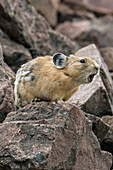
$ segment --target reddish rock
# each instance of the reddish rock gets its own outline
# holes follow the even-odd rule
[[[70,38],[73,39],[77,40],[77,41],[81,48],[92,43],[97,44],[95,45],[99,48],[112,47],[113,45],[113,37],[111,36],[113,33],[112,26],[113,28],[113,20],[112,16],[103,16],[105,17],[96,18],[92,20],[88,20],[84,19],[85,20],[78,19],[74,20],[74,19],[71,21],[67,21],[63,23],[59,24],[56,30],[60,32]]]
[[[3,61],[3,57],[2,48],[0,45],[0,63],[1,61],[0,65],[1,63],[0,68],[0,122],[4,122],[3,121],[9,112],[14,111],[15,109],[14,97],[13,88],[11,84],[13,80],[14,82],[14,75],[13,73]]]
[[[109,170],[111,166],[111,154],[107,152],[102,153],[100,146],[96,137],[92,131],[91,125],[91,121],[85,117],[84,113],[77,107],[69,104],[62,104],[64,105],[56,104],[49,104],[45,102],[40,102],[38,103],[34,103],[9,114],[8,115],[4,123],[0,125],[0,140],[1,138],[0,147],[0,162],[4,167],[8,167],[12,169],[24,169],[26,170],[31,168],[44,169],[71,169],[84,170],[88,169]]]
[[[103,143],[101,142],[105,139],[104,138],[107,134],[110,128],[109,125],[100,118],[96,116],[86,113],[85,114],[85,115],[88,119],[92,121],[92,129],[94,133],[98,139],[99,143]]]
[[[0,66],[3,66],[3,51],[1,45],[0,46]]]
[[[109,48],[104,48],[100,49],[101,54],[104,60],[108,67],[109,71],[113,72],[113,48],[111,47],[107,47]]]
[[[100,75],[95,76],[94,80],[92,83],[84,85],[82,85],[80,89],[70,100],[70,102],[79,106],[86,112],[92,114],[99,116],[102,116],[108,114],[112,115],[113,113],[112,101],[113,97],[113,83],[106,65],[105,64],[98,50],[95,45],[90,45],[88,46],[83,48],[76,52],[75,55],[80,56],[85,56],[90,57],[95,60],[96,60],[99,65],[101,65],[101,70],[102,74]]]
[[[111,36],[113,33],[112,26],[113,28],[113,20],[112,16],[104,16],[106,17],[101,17],[98,19],[96,19],[92,21],[90,21],[90,28],[88,32],[87,29],[85,33],[81,35],[81,37],[80,35],[78,40],[80,45],[83,46],[87,45],[91,43],[97,44],[95,45],[99,48],[112,47],[113,45],[113,37]]]
[[[50,41],[50,45],[55,47],[53,48],[56,49],[57,53],[59,50],[60,52],[65,54],[68,55],[72,54],[74,52],[79,48],[78,44],[72,41],[65,36],[64,36],[61,34],[55,31],[51,30],[49,31]],[[54,50],[50,52],[53,54],[54,52]]]
[[[37,11],[44,15],[44,16],[49,22],[52,26],[55,26],[57,23],[57,9],[59,2],[59,0],[45,0],[47,1],[43,0],[37,0],[39,1],[35,0],[28,0],[29,3],[34,6]]]
[[[65,0],[64,1],[60,1],[58,8],[58,15],[59,13],[58,18],[59,22],[63,22],[67,20],[70,21],[73,19],[77,18],[78,16],[78,18],[87,19],[91,19],[91,20],[95,18],[95,14],[89,11],[83,7],[76,4],[69,3],[72,1],[70,1],[65,3]]]
[[[0,37],[0,41],[3,48],[4,61],[11,67],[11,69],[15,72],[19,69],[21,65],[32,59],[31,54],[29,52],[24,46],[17,43],[8,38],[4,38]]]
[[[76,5],[84,7],[89,10],[91,10],[98,13],[105,13],[103,14],[113,13],[113,1],[111,0],[108,1],[104,0],[98,0],[100,1],[96,0],[95,1],[93,0],[86,0],[88,1],[84,0],[78,0],[80,1],[76,0],[64,0],[64,2],[69,4],[70,5],[74,5],[72,6]]]
[[[74,22],[67,21],[61,24],[60,23],[56,29],[57,31],[63,34],[72,39],[74,39],[78,37],[84,32],[88,31],[90,28],[90,22],[88,20],[85,20],[81,21],[72,21]]]
[[[65,48],[62,48],[62,50],[65,54],[68,50],[68,54],[71,53],[76,50],[76,44],[68,40],[67,38],[63,37],[64,41],[63,42],[60,41],[61,38],[60,34],[56,33],[55,33],[54,37],[56,38],[55,41],[52,39],[50,33],[52,30],[47,21],[38,13],[36,11],[31,5],[29,5],[27,1],[15,0],[15,4],[13,1],[14,0],[8,1],[10,0],[3,1],[5,0],[1,0],[0,3],[0,15],[1,17],[0,22],[0,26],[4,32],[8,34],[12,39],[22,44],[26,47],[29,48],[33,48],[37,49],[38,52],[42,52],[44,55],[51,54],[52,54],[59,51],[58,45],[59,41],[61,45],[62,42],[66,48],[67,47],[65,52]],[[13,24],[13,28],[12,26]],[[57,47],[56,45],[57,43]],[[71,50],[70,48],[71,46]]]
[[[111,75],[113,81],[113,72],[110,73]]]
[[[67,5],[63,3],[60,1],[58,8],[58,11],[60,15],[60,17],[59,15],[60,19],[59,17],[60,21],[62,20],[66,20],[65,19],[66,16],[70,16],[74,15],[74,11]]]
[[[102,119],[102,121],[109,125],[110,128],[107,134],[104,138],[103,142],[101,144],[102,149],[110,152],[113,154],[113,146],[112,148],[113,144],[113,116],[105,115],[107,116],[103,116]]]

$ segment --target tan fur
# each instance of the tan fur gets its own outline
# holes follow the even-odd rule
[[[66,65],[63,69],[59,69],[55,67],[52,60],[52,56],[47,56],[43,57],[38,57],[30,61],[21,67],[18,71],[16,76],[15,87],[15,102],[18,107],[21,107],[31,102],[33,98],[34,99],[37,98],[46,101],[51,102],[55,102],[60,103],[60,102],[69,100],[72,96],[79,88],[81,84],[84,84],[89,83],[88,78],[89,75],[97,73],[97,69],[99,69],[99,65],[93,60],[89,58],[85,57],[81,57],[73,56],[67,57],[66,64]],[[87,62],[85,63],[80,63],[81,58],[82,60],[83,59]]]

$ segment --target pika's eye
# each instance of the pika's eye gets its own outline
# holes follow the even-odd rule
[[[82,63],[86,63],[84,59],[81,59],[80,62]]]

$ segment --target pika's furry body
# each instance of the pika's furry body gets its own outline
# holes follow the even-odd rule
[[[88,83],[92,81],[94,76],[96,75],[99,69],[99,65],[93,60],[89,58],[85,57],[81,57],[73,56],[68,57],[60,53],[58,53],[53,56],[38,57],[21,66],[21,67],[18,71],[16,76],[15,87],[15,102],[18,107],[20,107],[24,106],[29,103],[34,99],[36,98],[42,100],[50,102],[55,102],[60,103],[60,102],[69,100],[72,95],[77,91],[78,91],[80,85]]]

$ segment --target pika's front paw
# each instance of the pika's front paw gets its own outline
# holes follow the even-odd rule
[[[36,99],[32,99],[31,102],[31,103],[36,102],[40,102],[42,100],[38,98],[34,98]]]
[[[59,104],[65,102],[61,99],[53,101],[52,101],[49,103],[55,104]]]
[[[55,102],[59,104],[65,102],[61,99],[59,100],[58,100]]]

